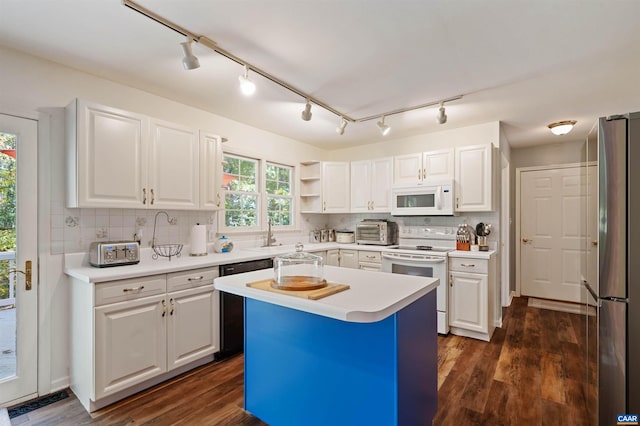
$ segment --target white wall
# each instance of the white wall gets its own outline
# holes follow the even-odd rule
[[[77,217],[88,238],[95,232],[96,222],[112,215],[119,216],[118,221],[134,220],[142,212],[116,209],[101,211],[93,209],[65,209],[64,204],[64,137],[63,108],[77,97],[197,128],[215,132],[229,139],[228,147],[233,150],[293,165],[304,159],[337,160],[367,159],[458,146],[491,142],[497,147],[501,146],[499,123],[495,122],[480,125],[399,139],[392,139],[371,145],[350,148],[329,152],[161,97],[0,46],[0,112],[18,115],[25,114],[33,116],[35,110],[41,113],[39,141],[41,178],[39,215],[40,253],[40,335],[39,392],[43,394],[68,385],[69,335],[68,283],[63,273],[64,263],[61,247],[51,243],[63,232],[79,233],[84,231],[68,231],[65,221],[68,216]],[[342,225],[350,226],[363,215],[305,215],[300,222],[301,232],[280,235],[280,242],[292,242],[306,236],[305,231],[326,225],[337,228]],[[404,218],[409,226],[427,223],[454,225],[462,221],[474,224],[479,221],[491,223],[495,227],[491,242],[499,236],[499,212],[492,212],[452,218]],[[202,220],[200,212],[184,212],[187,221]],[[257,236],[239,237],[241,243],[254,244]]]
[[[481,144],[491,142],[495,147],[500,148],[500,122],[491,122],[472,126],[419,135],[405,138],[387,139],[378,143],[358,146],[333,151],[329,153],[330,159],[338,161],[343,160],[360,159],[360,160],[415,153],[417,152],[441,149],[459,146]]]
[[[41,119],[39,138],[41,179],[39,205],[40,262],[39,315],[40,377],[39,392],[43,394],[68,385],[68,333],[69,325],[68,286],[63,270],[64,266],[63,255],[51,253],[50,237],[52,233],[51,217],[58,215],[65,217],[70,214],[82,218],[100,213],[89,209],[74,209],[71,213],[64,209],[64,146],[63,108],[75,98],[80,97],[111,106],[137,112],[165,120],[217,133],[229,139],[228,145],[261,158],[273,158],[274,153],[278,153],[278,161],[295,165],[302,158],[325,159],[326,151],[182,104],[13,50],[0,46],[0,112],[16,115],[34,116],[40,111]]]

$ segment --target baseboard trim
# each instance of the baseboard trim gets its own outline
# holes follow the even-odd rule
[[[543,309],[553,310],[557,311],[583,315],[588,313],[589,314],[595,314],[595,308],[591,307],[587,310],[586,306],[582,304],[567,302],[529,297],[528,302],[528,306],[531,307]]]
[[[52,381],[50,385],[50,392],[48,393],[52,393],[57,392],[70,387],[70,376],[66,376]]]

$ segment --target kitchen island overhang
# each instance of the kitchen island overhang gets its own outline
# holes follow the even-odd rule
[[[319,300],[310,300],[246,287],[247,283],[271,278],[274,271],[266,270],[217,278],[214,283],[217,289],[245,297],[245,409],[270,425],[318,424],[351,425],[363,424],[406,425],[431,424],[437,409],[437,354],[436,279],[325,266],[325,278],[331,282],[350,284],[350,289]]]

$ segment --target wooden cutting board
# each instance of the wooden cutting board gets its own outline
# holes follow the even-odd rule
[[[317,300],[339,292],[344,291],[350,288],[349,285],[334,283],[329,283],[323,288],[312,290],[293,290],[295,291],[278,289],[271,287],[272,279],[269,279],[248,283],[247,286],[253,288],[303,298],[313,300]]]

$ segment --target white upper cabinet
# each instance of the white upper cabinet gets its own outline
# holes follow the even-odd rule
[[[432,179],[454,178],[454,153],[453,149],[446,149],[403,155],[394,157],[394,163],[393,167],[394,175],[393,183],[399,185],[404,185],[421,184]]]
[[[392,157],[372,160],[356,161],[351,162],[351,212],[390,212],[391,208],[391,189],[393,162]]]
[[[224,189],[222,186],[222,164],[223,158],[221,137],[210,132],[201,132],[200,133],[200,206],[202,209],[217,210],[224,209]]]
[[[459,212],[486,211],[493,211],[492,186],[492,143],[487,144],[457,147],[455,150],[455,181],[456,185],[455,194],[455,210]]]
[[[148,122],[145,116],[80,100],[76,100],[66,108],[67,203],[67,207],[104,207],[141,208],[143,204],[143,190],[146,185],[147,170]]]
[[[148,206],[155,208],[163,208],[195,210],[199,208],[199,145],[198,134],[196,130],[175,124],[152,119],[150,125],[151,134],[148,164],[148,175],[147,188]]]
[[[350,162],[330,162],[308,161],[301,163],[300,172],[300,209],[302,213],[348,213],[350,210]]]
[[[322,208],[322,213],[348,213],[350,210],[350,166],[349,162],[324,162],[322,165],[322,178],[323,188],[322,197],[323,201]]]
[[[66,111],[67,147],[67,207],[114,208],[152,208],[197,209],[199,197],[198,167],[199,155],[197,131],[171,123],[154,120],[142,115],[77,99],[68,106]]]

